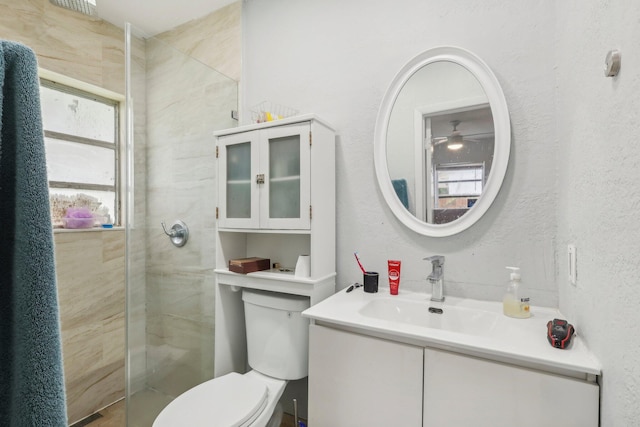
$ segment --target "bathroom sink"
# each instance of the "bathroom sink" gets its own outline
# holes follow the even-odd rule
[[[524,366],[544,366],[583,378],[584,373],[600,375],[601,369],[599,363],[588,350],[578,335],[573,338],[571,350],[559,350],[549,345],[546,335],[548,320],[566,318],[556,309],[535,306],[531,306],[531,317],[527,319],[517,319],[504,316],[501,302],[447,296],[444,302],[431,302],[429,294],[400,290],[399,295],[391,296],[386,289],[377,293],[366,293],[359,289],[348,288],[306,309],[302,314],[317,325],[334,328],[413,345],[440,348],[453,351],[459,350],[463,353]]]
[[[393,298],[385,298],[372,300],[364,305],[359,311],[361,315],[372,318],[391,322],[395,322],[459,333],[480,336],[490,336],[496,326],[498,315],[493,312],[453,306],[445,303],[433,304],[429,301],[410,301]]]

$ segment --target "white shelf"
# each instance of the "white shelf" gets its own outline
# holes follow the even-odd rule
[[[300,179],[300,175],[296,175],[294,176],[287,176],[283,177],[271,178],[269,179],[271,183],[283,182],[294,181],[299,181]]]
[[[327,288],[328,292],[322,291],[322,299],[333,293],[335,278],[335,273],[321,277],[307,278],[295,277],[294,272],[288,273],[272,270],[268,270],[244,274],[232,272],[226,269],[215,269],[218,284],[239,288],[247,288],[314,297],[320,288]]]
[[[221,136],[235,134],[259,129],[271,127],[283,126],[298,123],[304,121],[316,121],[329,129],[335,131],[332,126],[315,114],[306,114],[297,116],[267,122],[250,124],[228,129],[213,132],[213,136]]]
[[[234,228],[223,228],[219,227],[218,230],[219,232],[240,233],[248,233],[255,234],[253,233],[262,234],[291,234],[310,235],[312,230],[305,229],[301,230],[293,229],[264,229]]]
[[[321,277],[314,277],[310,278],[302,277],[296,277],[293,271],[289,272],[284,272],[277,269],[264,270],[245,274],[237,273],[231,271],[227,268],[214,269],[214,272],[218,274],[224,274],[237,277],[237,280],[244,280],[243,277],[247,280],[253,280],[258,278],[268,280],[274,280],[286,282],[292,282],[311,285],[321,282],[335,276],[335,273],[326,275]]]

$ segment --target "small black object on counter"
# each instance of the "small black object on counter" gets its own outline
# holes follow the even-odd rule
[[[561,319],[554,319],[547,323],[547,339],[554,348],[565,349],[570,343],[571,339],[575,332],[574,327],[565,320]]]
[[[347,288],[346,293],[348,293],[352,291],[357,288],[362,286],[362,284],[356,283],[354,283]]]
[[[376,272],[367,271],[363,274],[364,292],[373,293],[378,292],[378,282],[379,274]]]

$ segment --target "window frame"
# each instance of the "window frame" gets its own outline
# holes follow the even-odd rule
[[[118,99],[99,95],[89,89],[81,89],[66,82],[61,83],[41,74],[40,79],[40,86],[105,104],[114,108],[114,143],[101,140],[48,130],[43,127],[44,137],[66,142],[88,145],[108,149],[114,151],[114,184],[110,185],[48,180],[49,189],[76,189],[80,192],[84,190],[91,191],[113,191],[115,195],[114,200],[113,225],[118,226],[122,225],[121,162],[121,105],[122,101]]]
[[[482,192],[486,183],[485,174],[485,166],[484,162],[480,163],[472,162],[465,162],[463,163],[455,163],[437,164],[434,168],[434,186],[435,206],[439,209],[445,209],[440,207],[440,199],[446,199],[467,198],[467,200],[473,198],[478,199],[482,194]],[[469,182],[480,183],[481,188],[479,193],[444,194],[440,194],[439,188],[439,183],[462,183],[464,182]],[[443,181],[440,180],[438,172],[447,170],[452,171],[474,170],[480,173],[480,178],[472,179],[459,179]]]

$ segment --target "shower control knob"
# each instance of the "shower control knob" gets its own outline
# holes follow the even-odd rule
[[[183,221],[176,220],[169,230],[167,230],[164,222],[161,222],[162,227],[164,232],[170,239],[173,245],[177,247],[181,247],[186,244],[189,236],[189,230],[187,226]]]

